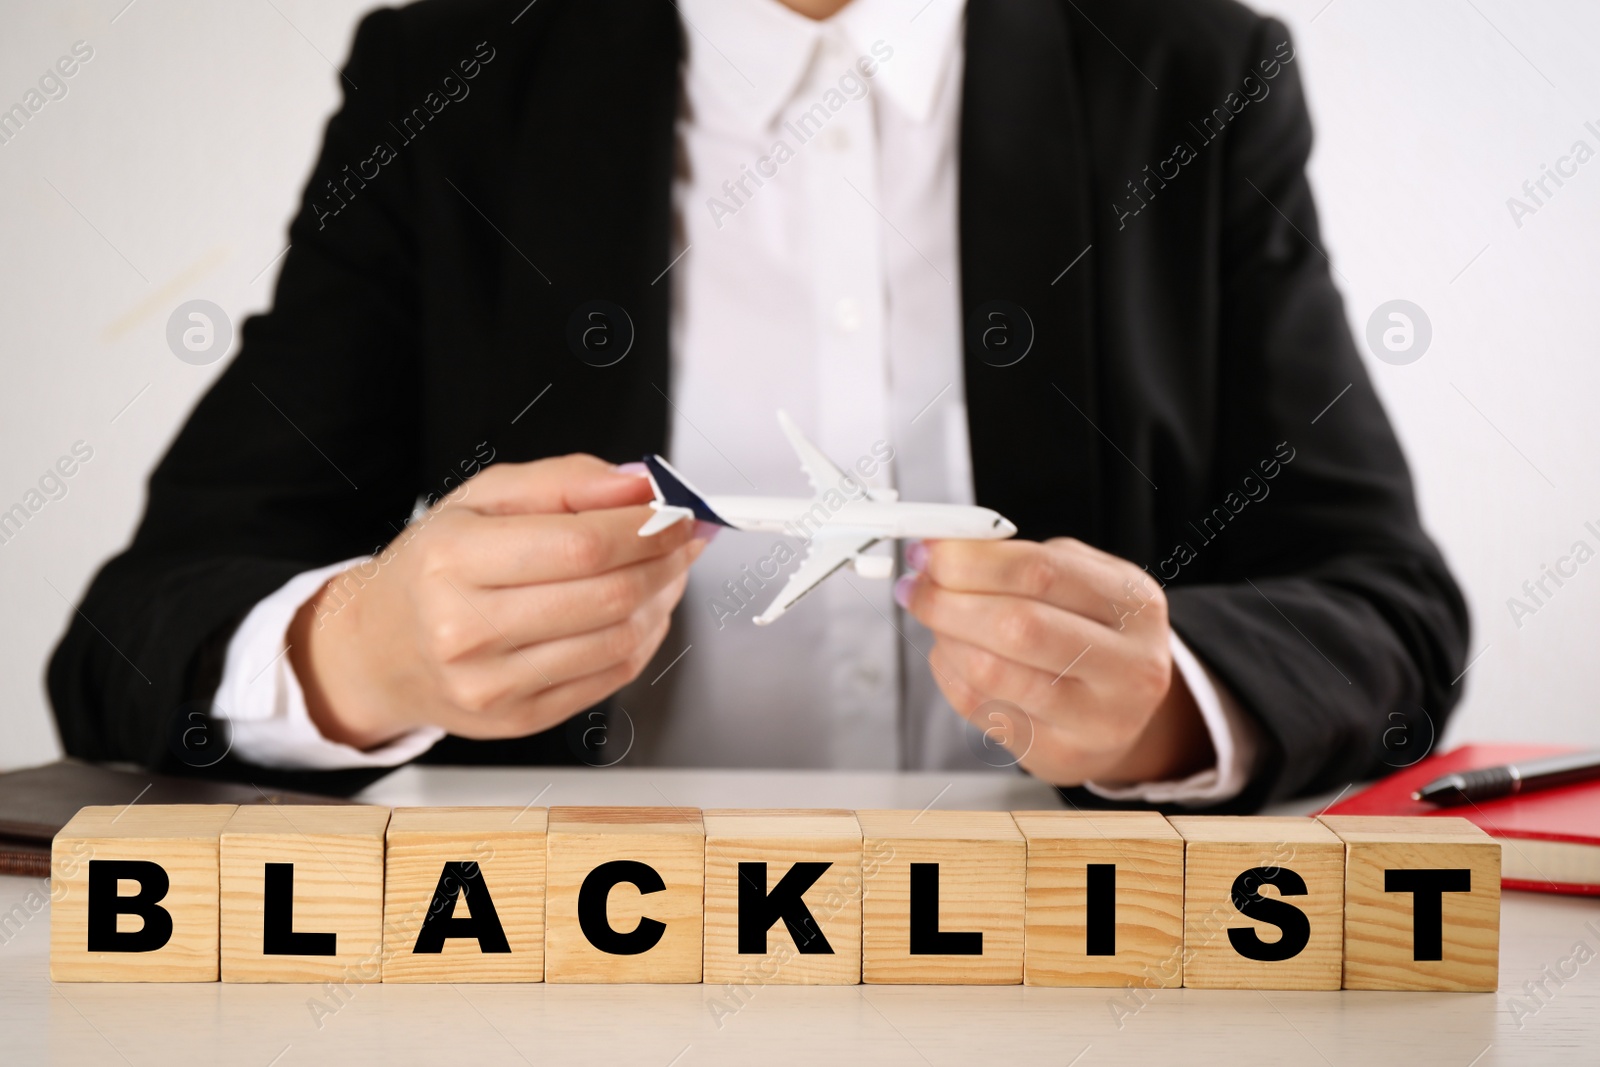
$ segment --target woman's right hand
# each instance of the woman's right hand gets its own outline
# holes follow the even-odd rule
[[[367,750],[428,724],[466,738],[516,738],[549,728],[605,698],[638,676],[660,646],[687,581],[687,569],[705,547],[687,520],[648,538],[636,534],[651,514],[649,481],[585,454],[524,463],[490,465],[414,523],[375,561],[336,576],[299,610],[289,630],[289,657],[305,694],[310,717],[326,738]]]

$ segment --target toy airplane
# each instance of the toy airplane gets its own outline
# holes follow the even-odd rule
[[[783,533],[806,540],[806,554],[777,597],[754,621],[758,626],[771,623],[830,575],[851,562],[863,577],[888,578],[894,565],[890,557],[863,555],[881,540],[907,538],[1003,539],[1017,533],[1015,525],[991,509],[961,505],[899,502],[896,490],[866,488],[859,479],[842,471],[806,438],[782,410],[777,419],[798,456],[815,494],[813,499],[701,495],[658,454],[644,457],[656,498],[650,503],[655,512],[639,531],[640,536],[650,536],[680,521],[695,519],[742,531]],[[843,502],[835,507],[824,498],[829,494]]]

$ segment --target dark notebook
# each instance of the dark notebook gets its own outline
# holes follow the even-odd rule
[[[141,771],[114,769],[67,759],[44,765],[0,774],[0,875],[48,877],[52,838],[83,805],[170,804],[307,804],[349,803],[343,799],[233,782],[171,777]]]

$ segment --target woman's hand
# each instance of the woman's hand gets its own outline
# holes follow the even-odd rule
[[[636,533],[649,516],[650,482],[590,456],[574,455],[522,464],[499,464],[485,469],[405,531],[376,561],[337,576],[300,610],[289,630],[290,654],[313,720],[325,737],[361,748],[375,747],[420,726],[433,725],[467,738],[514,738],[546,729],[607,697],[637,676],[659,647],[686,583],[688,567],[704,548],[692,522],[682,522],[646,539]]]
[[[1025,769],[1054,785],[1075,785],[1092,780],[1105,785],[1177,779],[1211,766],[1216,759],[1205,723],[1172,658],[1166,600],[1160,587],[1135,565],[1071,538],[1045,542],[937,540],[910,549],[906,557],[923,572],[900,579],[896,598],[938,637],[929,658],[940,689],[960,714],[1007,745]],[[1020,709],[1026,721],[1009,722],[1006,709],[993,701],[1006,701]]]

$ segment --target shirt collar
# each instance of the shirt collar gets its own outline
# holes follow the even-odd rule
[[[767,129],[793,98],[816,55],[822,38],[829,33],[841,36],[857,56],[870,56],[879,62],[872,84],[886,93],[913,121],[925,121],[932,111],[957,47],[966,0],[852,0],[834,17],[818,22],[796,13],[777,0],[676,0],[685,28],[687,43],[686,75],[714,93],[741,118],[756,128]],[[872,49],[880,41],[879,50],[893,49],[886,61]]]

